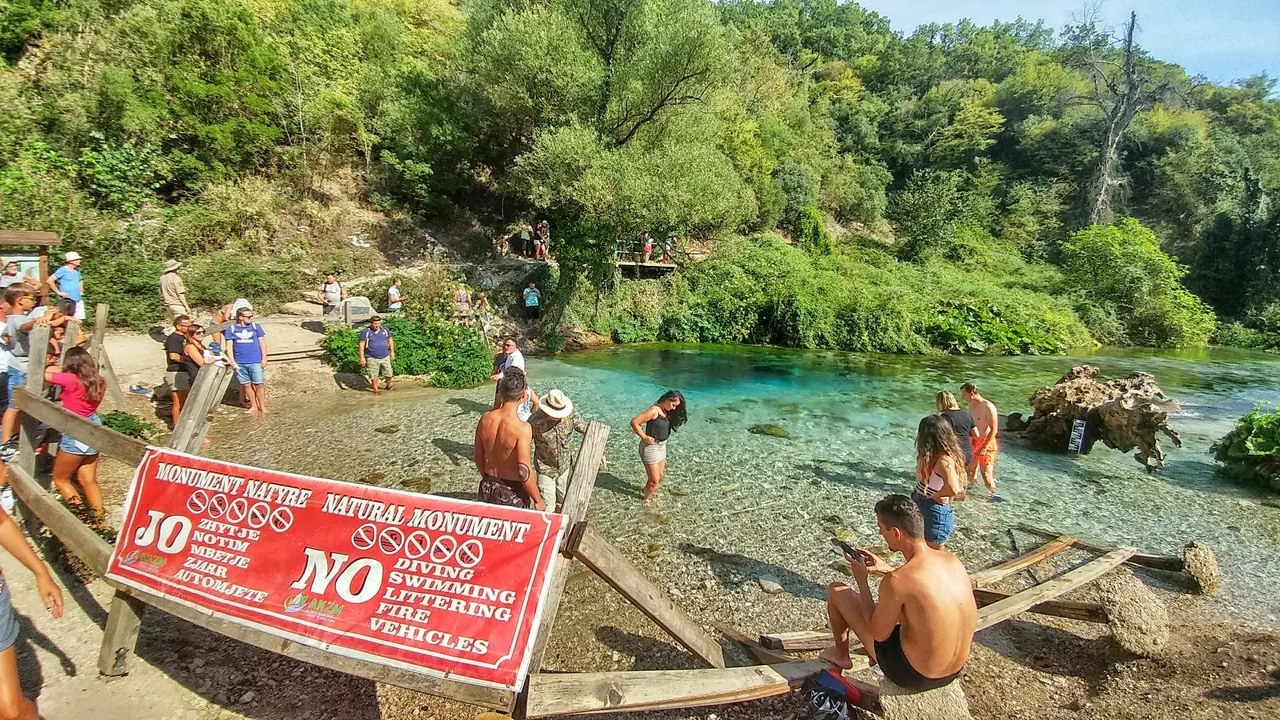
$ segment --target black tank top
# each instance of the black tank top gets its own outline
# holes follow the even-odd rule
[[[665,441],[669,438],[671,425],[670,420],[665,417],[659,417],[647,422],[645,428],[647,434],[659,442]]]

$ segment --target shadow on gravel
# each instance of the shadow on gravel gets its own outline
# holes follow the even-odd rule
[[[481,403],[467,398],[457,397],[459,398],[451,398],[446,401],[446,404],[458,407],[461,411],[459,415],[470,413],[481,414],[493,409],[492,404]]]
[[[474,446],[462,443],[446,438],[434,438],[430,442],[446,456],[453,465],[457,466],[461,466],[465,463],[473,462],[474,458]]]
[[[1033,622],[1014,619],[981,631],[975,637],[975,641],[1014,662],[1036,671],[1055,675],[1077,677],[1089,685],[1091,693],[1101,693],[1115,664],[1125,659],[1123,652],[1118,649],[1109,634],[1092,640],[1067,631]]]
[[[621,496],[639,500],[643,498],[642,492],[637,488],[626,483],[612,473],[602,471],[597,474],[596,487]]]
[[[1233,702],[1242,702],[1253,703],[1280,698],[1280,668],[1271,672],[1272,683],[1268,685],[1237,687],[1227,687],[1217,688],[1209,691],[1205,694],[1212,699]]]
[[[724,553],[716,550],[683,542],[679,547],[680,551],[699,558],[707,562],[718,583],[726,589],[737,589],[764,576],[769,576],[783,586],[793,596],[826,600],[826,587],[783,567],[735,553]]]
[[[77,666],[55,643],[37,629],[27,616],[14,611],[14,616],[20,628],[15,647],[19,678],[25,695],[38,700],[44,684],[44,675],[38,659],[35,654],[36,647],[56,657],[65,675],[73,677],[78,674]]]
[[[632,670],[700,669],[705,667],[696,657],[673,644],[610,626],[603,626],[596,629],[595,636],[598,641],[625,657],[633,658]]]

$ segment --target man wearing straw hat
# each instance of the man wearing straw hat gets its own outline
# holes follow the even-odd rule
[[[557,509],[563,500],[567,487],[572,464],[572,437],[575,431],[585,435],[588,426],[575,411],[572,401],[560,389],[552,389],[540,400],[539,409],[528,419],[533,431],[534,461],[539,490],[548,505],[548,510]]]
[[[159,280],[159,289],[162,301],[165,307],[170,325],[174,325],[176,318],[182,316],[194,317],[186,297],[186,290],[184,282],[178,272],[182,265],[181,261],[169,260],[165,262],[164,271]]]

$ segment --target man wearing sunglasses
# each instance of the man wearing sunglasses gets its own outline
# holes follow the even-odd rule
[[[227,358],[235,369],[240,388],[241,401],[247,407],[250,414],[264,415],[266,411],[264,386],[268,352],[263,328],[254,321],[254,312],[251,308],[243,307],[236,312],[236,323],[225,331],[226,340],[231,346],[228,352],[224,347]]]

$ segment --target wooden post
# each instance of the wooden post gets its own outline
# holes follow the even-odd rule
[[[353,324],[351,303],[343,301],[342,304],[342,313],[344,322],[347,327],[351,327]]]
[[[65,324],[65,333],[62,348],[63,354],[67,350],[78,345],[78,340],[80,329],[80,325],[79,321],[72,319]]]
[[[574,556],[616,590],[688,650],[712,667],[725,668],[723,648],[659,588],[632,565],[630,561],[607,541],[588,527],[582,535],[580,545],[572,551]]]
[[[49,245],[39,245],[39,269],[41,285],[41,292],[42,302],[47,305],[48,301],[49,289],[47,284],[49,275]]]
[[[105,348],[100,348],[98,360],[100,370],[106,382],[109,396],[116,410],[123,412],[127,410],[126,400]]]
[[[562,551],[567,551],[580,536],[574,532],[576,525],[584,521],[605,449],[610,428],[600,422],[592,421],[589,426],[573,468],[561,511],[569,528]],[[542,622],[532,647],[529,671],[531,677],[539,671],[552,631],[572,564],[568,558],[561,557],[550,577],[546,599],[542,612]],[[527,679],[524,690],[517,696],[513,714],[523,719],[528,700],[529,683]]]
[[[198,454],[201,442],[207,429],[208,415],[221,399],[229,380],[230,368],[206,363],[199,371],[196,378],[189,391],[186,405],[182,408],[178,422],[174,429],[169,446],[173,449],[190,454]]]
[[[219,368],[219,373],[217,381],[212,387],[209,405],[209,413],[222,401],[236,372],[230,367],[224,366]],[[200,425],[192,439],[191,452],[195,455],[203,446],[203,442],[212,423],[206,421]]]
[[[38,397],[43,397],[44,385],[44,369],[48,353],[48,346],[52,328],[46,324],[35,324],[29,334],[28,370],[25,389]],[[41,438],[37,437],[40,422],[29,414],[23,413],[19,433],[19,449],[18,464],[30,477],[35,477],[36,459],[35,449]]]
[[[100,354],[103,343],[106,327],[108,320],[108,304],[104,303],[98,303],[95,308],[95,318],[89,351],[96,361]]]

